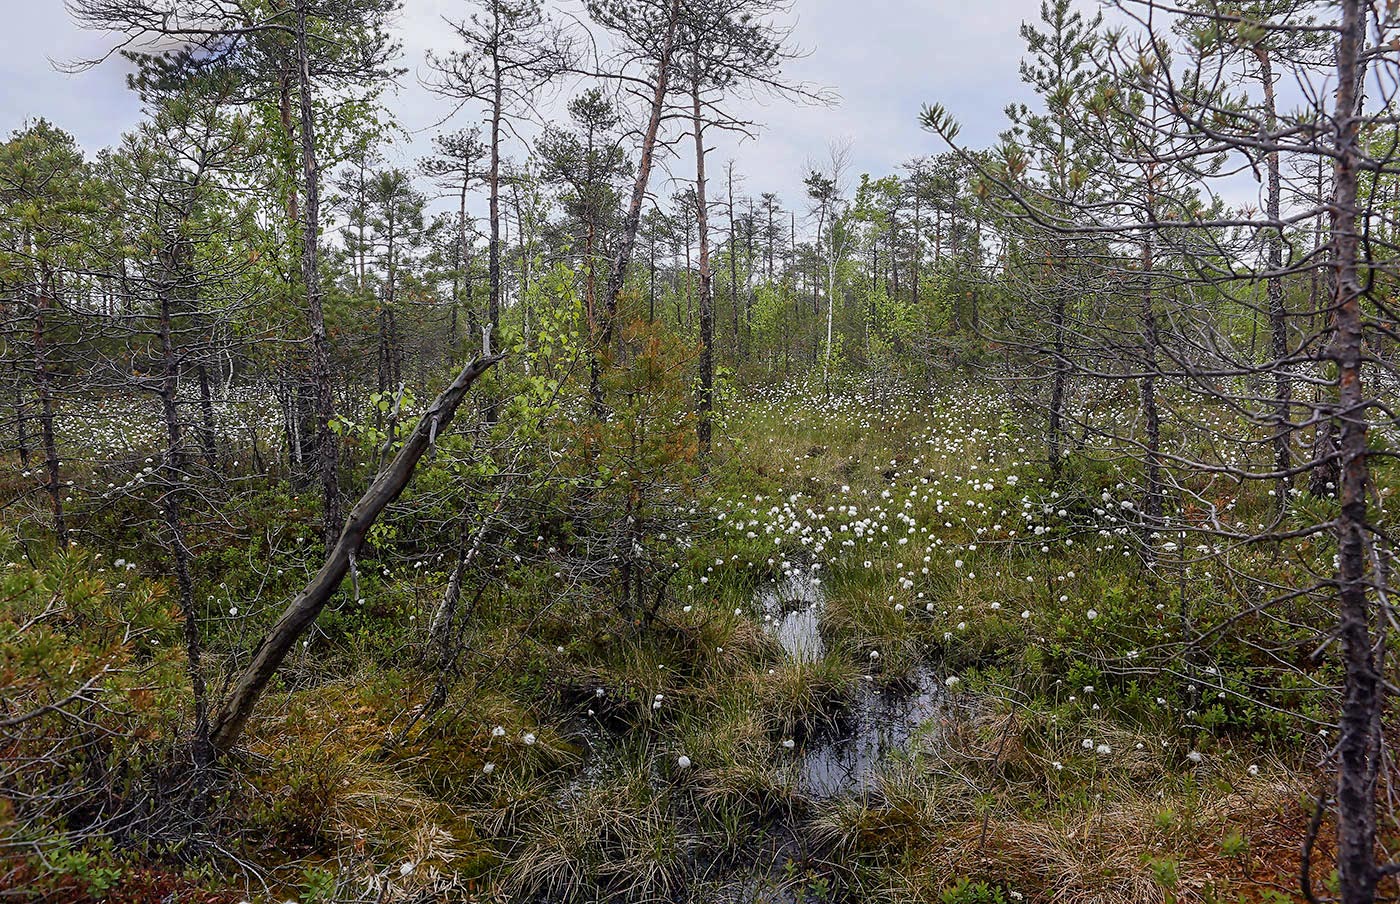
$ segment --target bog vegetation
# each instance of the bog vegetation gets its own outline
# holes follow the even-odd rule
[[[750,102],[831,104],[832,91],[790,79],[792,6],[784,0],[587,0],[582,11],[533,0],[463,1],[427,61],[402,60],[395,34],[398,0],[67,0],[71,15],[129,61],[145,115],[115,147],[86,154],[60,124],[36,117],[0,144],[0,899],[45,902],[887,901],[949,904],[1389,901],[1397,888],[1390,528],[1396,436],[1399,12],[1359,0],[1119,0],[1106,8],[1046,0],[1022,27],[1025,93],[994,147],[969,148],[936,95],[922,113],[929,152],[884,175],[852,173],[848,147],[814,149],[803,197],[778,198],[710,150],[719,133],[759,130]],[[426,158],[407,165],[391,86],[411,61],[440,100],[443,121]]]

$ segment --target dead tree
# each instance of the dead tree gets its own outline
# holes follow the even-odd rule
[[[353,508],[321,568],[259,642],[229,690],[212,712],[210,738],[214,752],[221,755],[233,749],[262,695],[288,653],[332,597],[354,565],[355,556],[379,514],[406,488],[420,459],[434,444],[439,434],[447,429],[472,385],[503,357],[495,355],[470,361],[449,386],[429,405],[388,465],[377,476]]]

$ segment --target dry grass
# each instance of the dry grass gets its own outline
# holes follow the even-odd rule
[[[972,877],[1020,894],[1035,904],[1151,904],[1253,900],[1262,887],[1289,888],[1296,884],[1296,859],[1278,856],[1279,848],[1295,852],[1301,839],[1301,783],[1281,763],[1268,763],[1253,777],[1235,763],[1205,764],[1187,778],[1166,771],[1145,742],[1140,750],[1134,736],[1101,729],[1101,737],[1118,751],[1105,757],[1083,751],[1067,738],[1046,738],[1035,728],[1004,714],[966,724],[951,736],[951,747],[890,766],[875,789],[864,797],[827,802],[811,825],[811,835],[833,870],[851,887],[897,901],[937,901],[952,877]]]

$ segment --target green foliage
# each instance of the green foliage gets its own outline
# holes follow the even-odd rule
[[[101,555],[73,548],[28,565],[24,549],[11,533],[0,532],[0,680],[4,683],[5,756],[0,765],[0,824],[41,854],[56,881],[69,876],[98,897],[122,875],[102,847],[108,837],[91,826],[120,811],[126,801],[158,794],[150,779],[162,771],[180,734],[189,700],[178,630],[164,588],[129,572],[124,561],[108,564]]]
[[[964,878],[958,880],[956,884],[943,890],[939,896],[940,904],[1006,904],[1005,895],[1000,888],[982,881],[974,881]]]

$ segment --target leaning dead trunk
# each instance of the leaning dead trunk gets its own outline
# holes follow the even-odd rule
[[[383,509],[397,498],[412,477],[419,460],[451,422],[472,384],[503,357],[499,355],[471,361],[430,405],[387,468],[381,471],[350,513],[324,564],[303,591],[295,598],[257,646],[250,660],[210,719],[211,739],[217,752],[228,752],[237,742],[243,728],[274,674],[293,646],[320,613],[349,571],[351,560]]]

